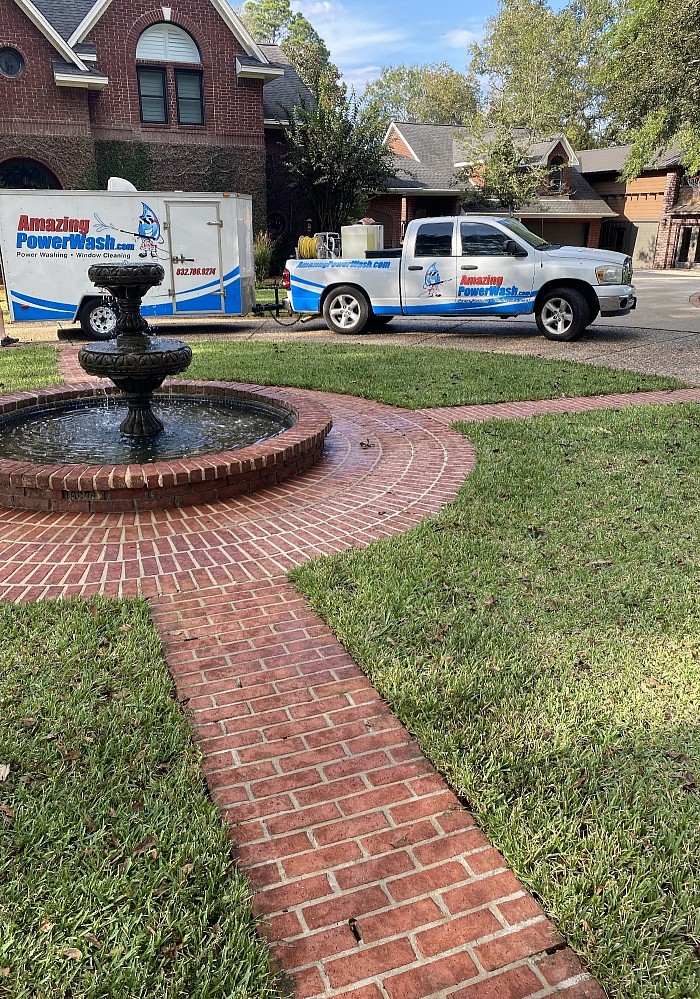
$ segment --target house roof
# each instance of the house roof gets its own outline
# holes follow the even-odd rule
[[[76,29],[95,5],[95,0],[49,0],[33,0],[34,5],[64,40],[68,40]]]
[[[524,208],[518,210],[517,215],[525,217],[539,217],[556,216],[592,218],[617,217],[617,213],[600,197],[583,176],[579,168],[573,167],[571,173],[570,196],[544,196]]]
[[[403,155],[394,155],[395,175],[387,187],[394,192],[460,194],[465,186],[456,179],[455,171],[466,162],[471,135],[466,127],[398,122],[391,122],[385,141],[394,135],[406,151]],[[527,130],[519,129],[513,132],[514,141],[526,149],[528,161],[533,164],[545,163],[552,150],[560,143],[564,145],[572,169],[570,194],[543,197],[517,214],[543,216],[550,215],[585,218],[615,216],[616,214],[585,180],[579,168],[579,158],[563,136],[555,136],[533,142]],[[486,133],[484,141],[488,142],[493,133]]]
[[[264,86],[263,95],[264,119],[266,123],[286,124],[289,119],[289,110],[301,101],[308,107],[315,101],[309,87],[304,83],[279,46],[271,44],[261,44],[260,48],[271,65],[284,70],[284,75],[270,81]]]
[[[595,149],[581,150],[577,152],[581,165],[581,169],[584,174],[615,173],[620,174],[624,168],[632,147],[630,144]],[[644,169],[653,170],[660,170],[679,165],[681,153],[678,147],[674,146],[667,150],[659,152],[647,165]]]

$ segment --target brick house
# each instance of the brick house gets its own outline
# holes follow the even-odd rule
[[[659,154],[634,181],[625,182],[619,178],[630,151],[630,145],[579,151],[581,167],[591,185],[616,213],[615,218],[604,222],[601,235],[601,246],[631,254],[636,267],[661,269],[700,266],[700,202],[696,186],[686,175],[681,165],[679,150],[672,149]]]
[[[465,150],[469,140],[468,130],[463,127],[397,122],[391,122],[384,141],[394,153],[395,176],[389,184],[389,190],[371,201],[370,215],[385,226],[385,244],[400,241],[406,222],[418,217],[458,214],[461,209],[464,186],[457,178],[457,171],[467,166]],[[534,203],[519,210],[517,214],[532,230],[550,241],[570,245],[597,247],[603,221],[617,214],[590,185],[582,174],[579,159],[566,138],[562,135],[527,145],[528,162],[548,170],[549,183]],[[526,141],[525,132],[519,138]]]
[[[169,7],[140,0],[0,0],[0,96],[4,112],[0,132],[0,187],[103,188],[111,175],[123,176],[141,190],[232,190],[252,194],[256,226],[267,226],[267,199],[281,201],[287,215],[277,205],[274,223],[280,233],[294,224],[283,196],[267,190],[268,147],[276,148],[283,115],[280,104],[309,99],[309,92],[276,47],[257,45],[226,0],[171,0]],[[275,184],[284,184],[283,172],[277,167],[271,172]]]

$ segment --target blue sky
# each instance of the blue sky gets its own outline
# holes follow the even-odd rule
[[[377,77],[381,66],[399,63],[426,63],[446,61],[462,72],[467,67],[469,43],[482,38],[485,20],[499,8],[496,0],[442,0],[438,3],[427,0],[292,0],[292,9],[302,12],[319,32],[330,49],[333,60],[339,66],[347,83],[361,90],[365,82]]]

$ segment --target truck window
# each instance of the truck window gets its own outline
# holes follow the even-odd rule
[[[504,243],[507,237],[499,230],[487,224],[461,222],[461,251],[463,256],[499,256],[504,255]]]
[[[452,257],[453,222],[448,222],[442,223],[426,223],[420,226],[417,233],[414,253],[415,257]]]

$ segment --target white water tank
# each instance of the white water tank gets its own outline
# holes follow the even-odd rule
[[[343,258],[364,259],[366,250],[380,250],[384,248],[384,226],[376,224],[367,225],[361,224],[346,226],[341,227],[342,251]]]

